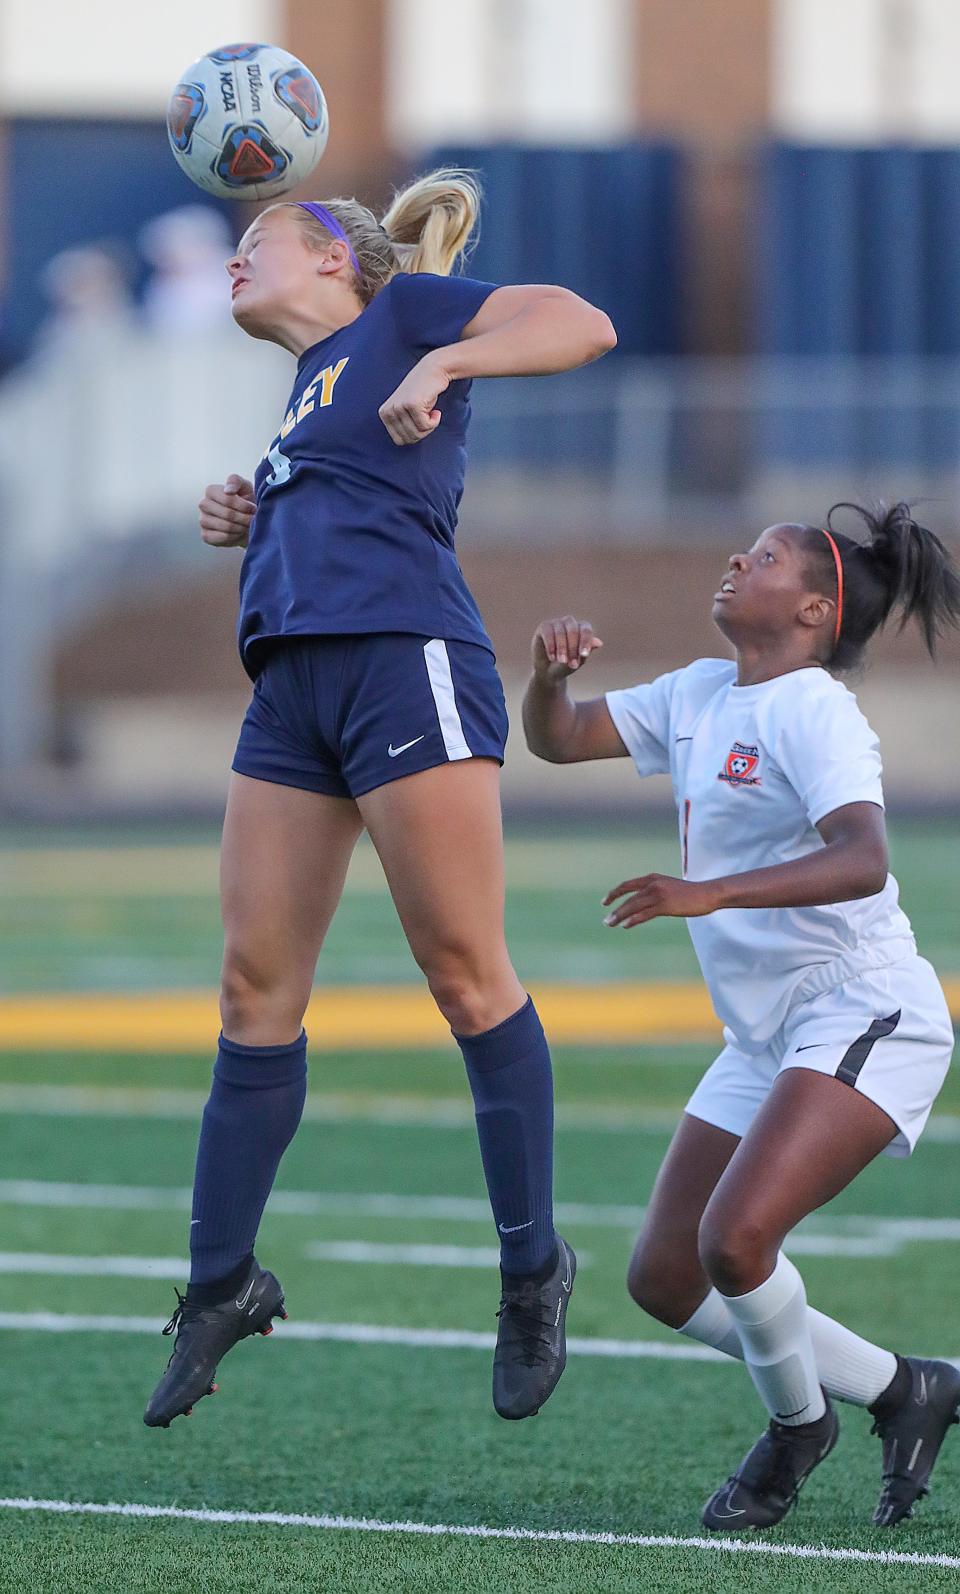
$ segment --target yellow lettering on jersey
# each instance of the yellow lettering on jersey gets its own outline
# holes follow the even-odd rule
[[[306,387],[302,395],[300,404],[295,418],[298,423],[314,410],[315,406],[313,400],[316,389],[326,374],[325,371]]]
[[[304,390],[296,412],[292,407],[288,410],[279,432],[279,440],[285,439],[297,424],[314,411],[316,390],[320,387],[320,407],[327,407],[331,405],[335,386],[350,359],[347,355],[334,366],[325,368]]]
[[[341,359],[335,366],[324,369],[319,378],[322,384],[320,403],[321,407],[327,407],[332,403],[334,388],[349,360],[349,356]]]

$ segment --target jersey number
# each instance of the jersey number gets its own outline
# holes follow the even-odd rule
[[[273,474],[265,479],[264,487],[275,487],[289,481],[291,474],[291,462],[287,456],[282,453],[278,445],[276,445],[268,451],[267,459],[273,468]]]

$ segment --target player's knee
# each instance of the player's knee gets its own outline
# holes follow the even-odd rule
[[[428,976],[428,984],[437,1006],[455,1034],[468,1035],[480,1034],[491,1028],[499,1020],[491,1015],[496,1011],[482,985],[467,974],[444,973],[436,976]]]
[[[634,1252],[627,1271],[627,1290],[633,1301],[646,1313],[657,1320],[675,1328],[687,1322],[703,1293],[703,1287],[690,1289],[682,1269],[678,1268],[674,1259],[661,1248],[640,1244]]]
[[[455,1034],[477,1035],[493,1027],[510,1014],[503,1012],[504,1003],[503,979],[497,977],[497,971],[479,962],[470,953],[453,949],[420,961],[434,1001]]]
[[[711,1282],[723,1295],[745,1294],[765,1278],[766,1253],[771,1248],[761,1225],[743,1213],[732,1219],[721,1215],[714,1217],[707,1211],[701,1223],[699,1233],[699,1256],[704,1271]]]
[[[242,956],[228,952],[225,956],[221,975],[220,1012],[224,1034],[244,1044],[252,1032],[284,1033],[299,1026],[303,1016],[306,998],[290,981],[274,977],[267,971],[258,968]],[[255,1040],[249,1044],[271,1044]]]

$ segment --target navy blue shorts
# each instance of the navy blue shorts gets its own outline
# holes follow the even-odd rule
[[[276,644],[256,680],[253,697],[242,726],[233,765],[234,771],[253,778],[339,797],[357,797],[398,778],[452,761],[481,756],[503,762],[508,726],[504,695],[493,656],[481,645],[400,633],[292,638]]]

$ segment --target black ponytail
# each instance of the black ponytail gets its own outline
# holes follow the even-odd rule
[[[960,574],[948,550],[935,534],[917,522],[904,501],[888,507],[881,503],[869,508],[855,503],[840,502],[831,507],[826,523],[842,563],[843,596],[840,632],[825,664],[841,672],[861,665],[866,644],[896,609],[900,616],[900,630],[915,617],[929,652],[934,657],[939,636],[946,627],[960,625]],[[837,573],[831,545],[820,528],[808,528],[807,548],[817,561],[816,574],[827,592],[837,591]],[[859,516],[868,534],[868,542],[858,541],[834,528],[833,516],[842,509]]]

